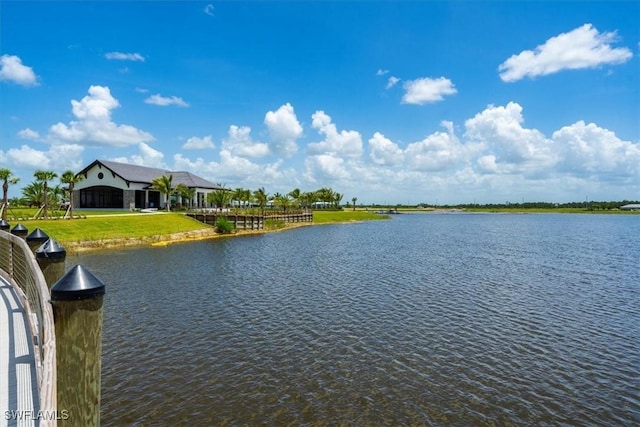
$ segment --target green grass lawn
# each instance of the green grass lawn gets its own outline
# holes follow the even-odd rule
[[[39,209],[35,208],[21,207],[16,208],[12,208],[7,211],[7,221],[11,222],[15,222],[16,220],[29,219],[33,218]],[[81,217],[88,216],[107,215],[131,213],[131,212],[123,210],[94,210],[74,209],[74,217],[80,216]],[[49,209],[48,214],[50,218],[62,218],[65,214],[67,210],[60,210],[56,208],[52,209]]]
[[[315,210],[313,213],[313,217],[314,223],[334,223],[339,222],[362,221],[372,220],[389,219],[389,216],[385,215],[375,214],[371,212],[360,210],[327,211],[319,210]]]
[[[85,219],[61,220],[29,220],[19,221],[31,232],[37,228],[42,229],[49,236],[63,245],[68,242],[89,241],[97,241],[111,239],[144,238],[160,235],[191,231],[210,227],[181,214],[167,213],[156,214],[99,216],[90,216]],[[17,222],[11,221],[11,228],[15,226]]]
[[[8,219],[12,228],[19,223],[23,224],[30,232],[39,228],[63,246],[67,243],[98,241],[116,239],[148,238],[156,236],[210,228],[210,227],[196,220],[179,213],[136,214],[132,215],[126,211],[119,212],[109,211],[79,211],[89,215],[81,219],[65,220],[61,219],[15,220],[10,215]],[[388,215],[381,215],[361,210],[345,210],[343,211],[314,211],[314,223],[334,223],[371,220],[388,219]],[[29,214],[24,216],[33,216],[35,210]]]

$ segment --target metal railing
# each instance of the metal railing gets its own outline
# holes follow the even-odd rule
[[[22,239],[12,234],[0,230],[0,272],[13,286],[18,288],[27,300],[25,308],[32,333],[38,382],[40,411],[50,414],[56,414],[57,406],[56,349],[54,319],[49,290],[42,272],[28,244]],[[42,420],[40,425],[56,426],[56,419]]]

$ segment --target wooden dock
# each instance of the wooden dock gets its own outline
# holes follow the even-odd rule
[[[38,425],[39,403],[39,395],[35,355],[27,317],[27,313],[19,295],[6,279],[0,276],[0,426],[33,426]]]
[[[0,230],[0,426],[56,426],[58,418],[57,405],[56,344],[53,313],[48,286],[32,251],[25,239],[17,235]]]
[[[16,226],[11,233],[0,229],[0,426],[21,426],[56,427],[60,419],[67,426],[96,427],[100,426],[101,350],[102,313],[105,285],[82,266],[78,265],[64,274],[66,251],[38,228],[28,235],[22,226],[21,235],[15,234]]]
[[[264,230],[266,221],[280,221],[288,223],[313,222],[313,212],[307,212],[273,213],[268,213],[264,215],[248,215],[236,214],[232,212],[208,212],[204,213],[189,213],[186,215],[211,226],[216,226],[218,219],[223,218],[232,223],[237,230]]]

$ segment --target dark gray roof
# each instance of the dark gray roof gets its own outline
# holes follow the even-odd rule
[[[104,160],[96,160],[79,173],[83,174],[96,165],[100,165],[107,168],[113,173],[119,176],[125,181],[150,184],[156,178],[165,175],[173,175],[172,181],[173,187],[179,184],[183,184],[190,188],[194,187],[212,189],[220,189],[220,186],[189,172],[183,171],[173,171],[162,169]]]

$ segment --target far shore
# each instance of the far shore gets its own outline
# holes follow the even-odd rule
[[[387,219],[395,214],[438,213],[460,213],[545,214],[557,213],[592,214],[613,214],[640,215],[640,211],[602,210],[591,211],[584,209],[567,208],[553,209],[461,209],[440,207],[432,208],[371,207],[366,209],[360,208],[356,210],[348,209],[340,211],[314,211],[314,222],[282,224],[259,230],[236,230],[227,234],[218,233],[213,226],[207,225],[179,213],[170,212],[142,213],[120,212],[82,212],[81,218],[67,219],[10,220],[12,227],[20,223],[31,232],[39,228],[62,246],[70,254],[135,247],[148,246],[161,248],[173,244],[203,240],[257,235],[291,230],[301,227],[316,225],[359,222],[372,220]]]

